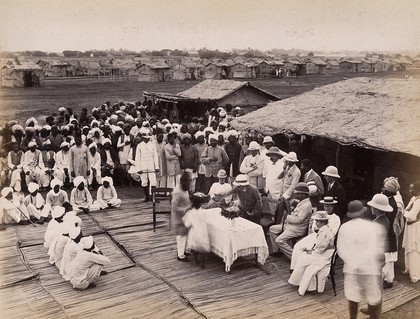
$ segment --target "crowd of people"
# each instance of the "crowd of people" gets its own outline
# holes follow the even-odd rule
[[[150,201],[151,189],[155,187],[174,188],[171,221],[177,236],[177,259],[183,261],[187,260],[188,229],[192,229],[194,218],[182,218],[193,208],[196,214],[206,207],[234,208],[239,216],[261,225],[267,233],[271,257],[283,255],[291,261],[290,268],[292,272],[289,282],[299,287],[301,296],[308,290],[322,291],[328,274],[325,270],[329,264],[335,250],[344,261],[345,291],[353,310],[365,295],[354,293],[369,285],[369,312],[377,314],[382,295],[382,288],[392,288],[394,277],[394,264],[397,259],[398,237],[404,232],[405,266],[413,282],[420,280],[420,222],[419,182],[414,183],[410,190],[413,197],[406,207],[400,195],[398,179],[394,177],[385,178],[382,193],[376,195],[365,205],[360,201],[347,201],[346,192],[341,184],[338,169],[330,165],[322,172],[325,182],[314,169],[311,159],[299,159],[295,151],[285,152],[276,146],[271,136],[264,136],[254,131],[238,132],[231,127],[231,120],[243,113],[229,104],[224,108],[212,109],[200,117],[189,117],[185,123],[171,123],[168,119],[170,114],[150,101],[133,103],[106,103],[91,110],[83,109],[79,115],[63,107],[45,118],[45,125],[40,126],[37,119],[29,117],[24,126],[15,121],[9,121],[1,131],[0,173],[1,201],[1,223],[43,222],[53,217],[50,223],[61,223],[57,212],[69,205],[76,213],[121,206],[114,184],[124,187],[132,183],[141,184],[145,201]],[[93,241],[66,226],[57,232],[74,246],[92,254]],[[355,258],[364,251],[355,245],[363,246],[363,240],[372,244],[364,247],[365,255]],[[369,261],[376,266],[367,267],[361,266],[361,260]],[[90,191],[97,188],[97,200],[93,200]],[[65,187],[73,188],[68,196]],[[358,243],[353,239],[367,237]],[[370,228],[358,237],[359,231]],[[64,269],[63,279],[69,278]],[[40,194],[47,191],[46,199]],[[22,190],[29,192],[26,198]]]

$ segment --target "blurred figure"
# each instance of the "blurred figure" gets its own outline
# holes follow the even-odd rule
[[[325,192],[325,196],[330,196],[334,198],[338,202],[334,209],[334,213],[339,216],[342,223],[347,210],[347,201],[345,191],[344,189],[338,180],[340,179],[340,175],[338,173],[338,169],[334,166],[328,166],[323,173],[325,179],[327,183],[327,188]]]
[[[358,305],[360,302],[367,301],[370,318],[380,318],[382,305],[382,269],[384,262],[386,232],[382,225],[371,221],[367,219],[366,212],[367,208],[362,206],[359,201],[353,201],[348,205],[359,206],[360,210],[356,211],[352,210],[347,213],[347,217],[351,219],[341,226],[338,234],[337,247],[338,254],[344,262],[344,292],[349,305],[349,313],[351,319],[357,318],[358,310]]]

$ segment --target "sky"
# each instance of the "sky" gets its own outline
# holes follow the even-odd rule
[[[345,50],[420,51],[420,1],[416,0],[256,0],[73,0],[0,0],[0,51],[13,51],[36,50],[51,52],[61,52],[65,50],[91,50],[118,49],[122,48],[137,51],[146,50],[206,48],[227,51],[233,48],[244,49],[248,48],[266,50],[274,48],[334,51]]]

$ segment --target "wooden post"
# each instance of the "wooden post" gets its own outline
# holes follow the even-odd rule
[[[340,162],[340,157],[342,146],[341,144],[338,144],[336,152],[336,160],[335,162],[337,170],[339,170]]]

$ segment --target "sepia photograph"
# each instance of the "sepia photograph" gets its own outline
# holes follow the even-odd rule
[[[96,319],[173,318],[244,319],[249,318],[316,319],[407,319],[420,318],[420,3],[416,0],[293,0],[39,0],[0,0],[0,316],[5,319]]]

